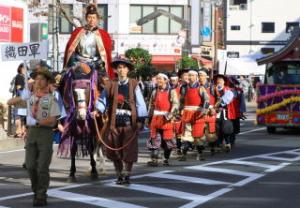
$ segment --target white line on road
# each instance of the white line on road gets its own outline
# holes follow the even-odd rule
[[[25,151],[25,149],[23,148],[21,149],[13,150],[0,152],[0,154],[14,153],[15,152]]]
[[[63,191],[56,190],[52,190],[48,192],[48,195],[52,197],[59,198],[65,200],[78,202],[82,203],[96,206],[100,207],[104,207],[111,208],[111,207],[116,208],[129,208],[127,207],[134,208],[145,208],[145,207],[132,204],[124,202],[119,202],[114,200],[110,200],[105,198],[89,196],[90,195],[86,195],[74,193]]]
[[[238,134],[241,135],[253,132],[264,130],[267,128],[263,127],[261,128],[259,128],[247,131],[241,132]]]
[[[105,184],[108,186],[121,188],[125,188],[126,189],[140,191],[154,194],[166,196],[183,199],[185,200],[189,200],[193,201],[197,200],[201,200],[206,197],[205,196],[181,191],[178,191],[170,189],[156,187],[147,185],[133,184],[132,184],[128,186],[120,186],[113,183],[109,184]]]
[[[179,208],[193,208],[205,203],[208,201],[218,197],[224,194],[233,190],[232,188],[223,188],[219,190],[210,194],[205,196],[201,201],[197,200],[190,203],[184,205]]]
[[[194,207],[205,201],[207,201],[217,197],[223,194],[232,190],[233,190],[233,187],[229,185],[229,187],[220,190],[209,195],[203,196],[201,196],[201,203],[200,201],[194,202],[194,201],[188,204],[183,206],[185,208],[189,208]],[[235,186],[241,186],[246,184],[258,178],[263,176],[262,174],[250,173],[241,171],[229,170],[227,168],[227,173],[235,173],[238,175],[246,176],[249,177],[233,185]],[[298,152],[300,149],[293,149],[295,150],[291,150],[271,153],[257,155],[247,156],[249,157],[237,158],[233,160],[240,160],[253,159],[258,158],[264,156],[268,156],[272,157],[272,155],[285,154]],[[84,186],[91,185],[95,184],[95,182],[90,182],[92,183],[79,184],[75,184],[67,186],[54,189],[50,189],[49,192],[54,191],[54,193],[58,193],[59,190],[62,190],[72,188],[79,188]],[[0,202],[1,201],[23,197],[31,195],[31,193],[25,193],[27,194],[22,194],[9,196],[0,198]],[[224,160],[222,161],[214,162],[202,165],[203,168],[212,168],[207,166],[226,162],[229,160]],[[101,184],[106,184],[107,183],[112,185],[114,179],[108,179],[110,180],[101,181],[97,182]],[[132,177],[132,179],[137,178],[142,178],[151,175],[151,173],[150,174],[138,175]],[[279,168],[274,168],[273,171],[274,171],[283,167],[291,163],[282,163],[277,167]],[[172,194],[176,193],[176,195],[171,195],[177,197],[179,193],[186,193],[184,192],[177,191],[172,193]],[[171,190],[165,189],[158,189],[164,193],[169,193],[167,192]],[[194,194],[192,195],[188,193],[187,197],[192,198],[195,196],[200,196]],[[190,167],[185,167],[188,168],[192,169],[196,167],[197,167],[201,169],[200,166],[194,166]],[[137,185],[131,185],[130,184],[130,188],[135,186],[137,189]],[[221,169],[223,174],[226,169]],[[158,188],[154,187],[157,192]],[[160,194],[159,192],[155,194]],[[192,204],[196,204],[195,206]],[[216,195],[211,195],[214,194]],[[208,197],[211,196],[210,198]]]
[[[210,167],[199,165],[201,166],[194,166],[186,167],[186,169],[196,170],[203,171],[212,172],[223,173],[227,174],[243,176],[250,177],[257,175],[257,173],[252,173],[243,171],[228,169],[212,167]]]
[[[243,165],[250,166],[259,167],[267,169],[272,169],[278,166],[272,165],[271,165],[263,163],[252,162],[248,161],[236,160],[228,160],[224,162],[231,164]]]
[[[300,160],[300,156],[293,158],[289,158],[276,156],[266,155],[261,155],[263,156],[259,156],[259,158],[268,159],[280,161],[284,161],[293,162]],[[287,152],[286,154],[288,154]]]
[[[161,178],[172,180],[184,181],[186,182],[199,184],[212,185],[229,185],[230,183],[222,181],[214,180],[203,178],[194,177],[179,175],[171,174],[167,174],[175,171],[160,171],[162,172],[158,172],[147,175],[148,177],[152,177]]]

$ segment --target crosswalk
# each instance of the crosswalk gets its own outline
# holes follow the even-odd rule
[[[189,208],[198,207],[207,202],[223,195],[233,190],[244,186],[263,177],[272,172],[278,171],[294,162],[300,161],[300,149],[250,156],[225,160],[199,165],[183,167],[181,171],[169,170],[165,170],[131,177],[133,183],[128,186],[124,186],[116,185],[113,180],[102,181],[95,183],[77,184],[48,190],[48,196],[54,198],[73,203],[79,203],[96,207],[133,208],[160,207],[151,203],[151,199],[147,201],[147,197],[152,198],[157,197],[164,200],[162,207],[172,207]],[[87,191],[90,186],[98,186],[102,191],[98,193],[94,193]],[[126,194],[122,198],[117,195],[105,195],[105,190],[109,190],[113,193]],[[9,199],[0,198],[0,208],[2,202]],[[139,199],[139,196],[143,196],[143,200]],[[10,200],[15,197],[10,196]],[[180,186],[177,184],[185,184]]]

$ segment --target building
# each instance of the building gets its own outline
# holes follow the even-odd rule
[[[236,58],[251,54],[268,54],[277,51],[285,45],[287,40],[290,36],[289,32],[291,27],[295,26],[299,26],[300,15],[298,9],[299,5],[299,0],[275,0],[224,0],[225,10],[224,18],[226,30],[225,29],[226,58]]]
[[[201,43],[199,28],[201,19],[199,15],[200,5],[200,0],[98,0],[98,8],[102,16],[101,25],[111,36],[114,42],[114,47],[113,56],[123,56],[126,50],[132,48],[140,47],[149,51],[152,56],[152,64],[157,68],[161,70],[166,70],[173,71],[176,67],[176,63],[181,57],[183,47],[183,43],[188,43],[184,46],[186,50],[198,53]],[[49,56],[49,60],[55,56],[59,56],[59,69],[61,69],[65,46],[74,28],[66,19],[58,15],[57,20],[57,27],[53,26],[53,12],[50,5],[48,14],[48,20],[45,21],[44,18],[36,18],[33,22],[42,24],[47,23],[49,32],[49,45],[50,51]],[[61,0],[65,10],[70,16],[74,16],[78,18],[84,19],[84,9],[86,5],[74,0]],[[177,17],[178,22],[166,15],[159,16],[141,25],[137,25],[137,21],[150,14],[159,10],[163,10]],[[54,32],[58,32],[59,42],[58,46],[54,46],[54,48],[58,48],[58,55],[53,49]],[[53,0],[41,0],[41,5],[48,5]]]

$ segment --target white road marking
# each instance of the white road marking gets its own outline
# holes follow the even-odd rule
[[[5,151],[1,152],[0,153],[1,154],[13,153],[16,152],[25,151],[25,149],[23,148],[21,149],[13,150],[9,151]]]
[[[283,161],[294,162],[300,160],[300,156],[292,158],[281,157],[279,156],[265,155],[261,155],[263,156],[259,156],[259,158],[268,159],[272,160]],[[274,153],[273,155],[275,155]]]
[[[206,196],[180,191],[178,191],[170,189],[162,188],[146,185],[135,184],[131,184],[128,186],[120,186],[113,183],[109,184],[106,185],[108,186],[122,188],[139,191],[155,194],[160,195],[166,196],[188,200],[194,201],[195,200],[200,200]]]
[[[182,206],[179,208],[193,208],[202,204],[206,203],[208,201],[218,197],[224,194],[233,190],[232,188],[223,188],[219,190],[210,194],[205,196],[201,201],[197,200]]]
[[[241,132],[238,134],[241,135],[253,132],[264,130],[267,128],[263,127],[261,128],[259,128],[247,131]]]
[[[0,206],[0,208],[8,208],[10,207]]]
[[[175,171],[160,171],[162,172],[158,172],[147,175],[147,176],[151,177],[162,178],[173,180],[175,180],[187,182],[199,184],[212,185],[229,185],[230,183],[222,181],[214,180],[203,178],[194,177],[171,174],[167,174]]]
[[[252,162],[240,160],[228,160],[224,162],[231,164],[243,165],[250,166],[259,167],[267,169],[273,169],[277,167],[278,166],[272,165],[271,165],[263,163]]]
[[[2,197],[1,196],[0,201],[3,201],[12,199],[25,197],[33,195],[32,193],[25,193],[23,194],[19,194],[13,195]]]
[[[193,166],[189,167],[186,167],[186,169],[196,170],[203,171],[212,172],[223,173],[227,174],[243,176],[250,177],[257,175],[257,173],[253,173],[242,171],[230,169],[218,168],[214,167],[200,166]]]
[[[78,202],[91,205],[100,207],[104,207],[111,208],[111,207],[116,208],[129,208],[127,207],[134,208],[145,208],[145,207],[132,204],[124,202],[119,202],[114,200],[110,200],[105,198],[89,196],[90,195],[86,195],[74,193],[64,191],[54,190],[50,190],[49,192],[48,190],[48,195],[52,197],[59,198],[65,200]]]
[[[191,202],[182,206],[181,208],[190,208],[195,207],[206,202],[222,195],[230,191],[234,190],[234,187],[243,186],[261,177],[265,176],[267,172],[278,170],[290,164],[291,163],[281,163],[278,165],[266,165],[267,170],[262,172],[262,174],[248,172],[236,170],[219,168],[211,167],[207,167],[212,165],[219,164],[230,163],[230,160],[224,160],[222,161],[214,162],[197,166],[185,167],[187,169],[199,170],[237,175],[246,177],[246,178],[233,184],[229,183],[227,187],[207,195],[200,195],[179,191],[163,188],[152,187],[154,186],[133,184],[127,187],[122,186],[118,186],[113,183],[115,179],[111,179],[103,181],[99,181],[98,183],[106,185],[140,191],[148,192],[161,195],[191,200]],[[98,197],[93,197],[85,195],[71,193],[66,191],[60,191],[62,190],[72,188],[79,188],[81,187],[95,184],[95,181],[90,183],[80,184],[74,184],[72,185],[49,190],[49,195],[59,198],[89,204],[95,203],[97,207],[100,204],[105,207],[133,207],[128,202],[125,206],[123,202],[115,201]],[[296,149],[292,150],[278,152],[256,155],[240,158],[236,158],[231,162],[239,161],[236,163],[240,164],[258,166],[264,166],[264,163],[249,162],[251,161],[244,161],[248,159],[265,158],[271,160],[275,159],[286,160],[290,160],[295,161],[300,160],[300,149]],[[208,179],[207,179],[169,174],[173,171],[163,171],[159,172],[134,176],[131,179],[137,178],[150,177],[157,177],[166,178],[166,176],[171,176],[167,179],[185,181],[190,179],[199,183],[209,183]],[[16,195],[0,198],[1,201],[23,197],[31,195],[31,192],[26,194]],[[299,157],[293,158],[284,158],[275,156],[281,154],[288,154],[299,155]],[[215,184],[222,181],[211,180],[211,182]],[[117,206],[111,206],[113,202]]]
[[[214,172],[227,174],[243,176],[248,177],[236,183],[232,184],[232,186],[238,186],[240,187],[245,185],[264,176],[264,174],[252,173],[243,171],[228,169],[211,167],[203,166],[191,166],[193,167],[188,167],[185,169],[189,169],[203,171]]]

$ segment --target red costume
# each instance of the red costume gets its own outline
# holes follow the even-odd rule
[[[202,137],[204,134],[204,120],[205,119],[201,118],[202,114],[201,110],[202,110],[203,103],[203,99],[200,95],[200,91],[199,87],[193,88],[189,87],[188,85],[184,101],[184,108],[182,116],[182,123],[183,123],[182,127],[185,128],[185,124],[190,123],[192,126],[192,136],[195,137]]]
[[[112,46],[112,42],[110,36],[105,30],[99,29],[98,28],[97,34],[100,38],[97,39],[97,49],[102,59],[105,63],[105,68],[107,73],[110,78],[114,78],[114,73],[110,65],[110,64],[112,60],[111,56]],[[82,36],[85,32],[85,31],[84,27],[78,27],[73,31],[69,40],[66,47],[64,59],[64,68],[66,68],[69,61],[71,57],[74,53],[77,47]]]
[[[169,140],[174,138],[173,127],[173,123],[172,125],[171,121],[167,120],[166,117],[171,111],[172,105],[169,99],[170,95],[169,96],[170,90],[166,90],[162,91],[158,90],[156,92],[156,96],[154,102],[154,114],[152,118],[150,127],[151,129],[151,138],[156,138],[157,134],[157,129],[159,129],[163,130],[163,134],[162,138],[165,140]]]

